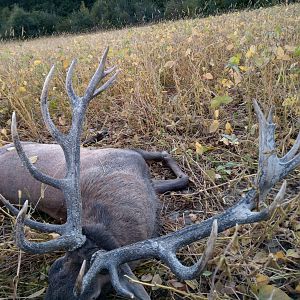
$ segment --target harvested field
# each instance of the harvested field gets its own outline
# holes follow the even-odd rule
[[[0,146],[10,142],[10,116],[13,110],[17,113],[21,139],[48,143],[53,140],[42,122],[39,99],[45,76],[53,63],[57,66],[49,95],[51,116],[61,130],[66,131],[71,117],[64,85],[66,71],[73,58],[78,58],[74,83],[77,94],[82,94],[106,45],[110,46],[108,65],[117,65],[121,72],[115,85],[92,102],[87,114],[82,142],[107,127],[109,135],[92,147],[141,148],[147,150],[168,150],[190,177],[189,188],[185,191],[161,195],[163,232],[170,232],[183,227],[185,222],[196,223],[222,212],[236,201],[240,195],[251,187],[258,166],[258,126],[252,104],[252,99],[257,99],[264,111],[274,104],[277,127],[276,138],[279,155],[285,153],[294,143],[300,128],[300,4],[226,14],[210,18],[168,22],[143,27],[79,35],[71,35],[5,43],[0,44]],[[296,170],[288,176],[287,204],[277,209],[269,221],[230,229],[219,235],[213,258],[209,262],[207,269],[197,280],[178,282],[168,268],[158,261],[145,261],[135,272],[140,280],[150,283],[158,282],[161,288],[149,286],[148,290],[153,299],[217,299],[294,299],[300,298],[300,217],[299,194],[300,171]],[[5,209],[0,208],[0,299],[41,299],[47,285],[47,272],[51,263],[62,254],[32,255],[19,251],[14,244],[14,220]],[[205,241],[200,241],[181,250],[180,257],[188,264],[200,258],[205,246]],[[154,163],[151,168],[154,177],[170,177],[169,171]],[[38,242],[46,239],[45,235],[28,229],[27,235]],[[34,211],[33,218],[50,222],[49,217]],[[270,202],[277,191],[276,187],[269,196]],[[112,294],[109,299],[118,299]]]

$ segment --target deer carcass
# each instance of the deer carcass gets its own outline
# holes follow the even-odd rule
[[[91,294],[99,284],[99,273],[106,277],[109,273],[111,283],[116,291],[122,296],[133,299],[148,299],[144,290],[139,286],[138,293],[124,278],[123,274],[132,274],[127,263],[142,259],[155,258],[163,261],[180,280],[187,280],[196,278],[204,269],[208,260],[212,255],[217,234],[238,224],[248,224],[268,219],[276,207],[284,201],[286,182],[284,181],[274,201],[268,206],[265,202],[263,209],[256,204],[264,202],[271,188],[285,177],[300,164],[300,133],[289,153],[280,158],[277,156],[274,136],[275,126],[273,122],[273,111],[272,108],[266,118],[255,100],[254,106],[259,122],[259,167],[254,186],[231,207],[222,213],[200,223],[160,237],[148,238],[130,245],[118,245],[109,251],[105,251],[92,248],[93,257],[83,260],[81,268],[76,265],[77,278],[73,277],[71,281],[59,282],[58,287],[72,290],[75,294],[69,299],[92,299]],[[71,85],[72,63],[67,76],[67,88],[73,108],[73,123],[69,134],[65,136],[58,132],[48,114],[46,98],[48,83],[52,73],[47,77],[42,97],[42,109],[44,117],[50,131],[64,151],[67,168],[65,177],[60,179],[49,177],[36,169],[24,153],[16,132],[16,121],[13,115],[12,131],[16,149],[23,162],[35,178],[47,184],[60,189],[64,194],[67,210],[67,222],[63,225],[47,225],[38,223],[26,218],[27,201],[18,214],[16,224],[16,239],[18,246],[22,249],[36,253],[41,253],[62,248],[69,250],[64,258],[53,265],[51,272],[58,274],[68,263],[68,256],[79,255],[89,239],[85,235],[81,220],[81,213],[83,221],[85,213],[81,209],[81,202],[84,206],[84,198],[80,199],[79,178],[79,141],[82,120],[88,101],[103,88],[96,89],[95,87],[101,76],[93,78],[83,98],[79,99],[75,94]],[[209,236],[207,246],[200,260],[191,266],[182,265],[175,253],[181,248],[193,242]],[[54,231],[61,234],[60,238],[42,243],[36,243],[26,240],[24,233],[24,225],[47,231]],[[170,166],[178,177],[175,181],[184,182],[186,178],[175,163],[171,161]],[[155,189],[163,191],[166,186],[172,187],[173,182],[154,182],[152,193]],[[8,202],[4,200],[7,207],[16,214],[17,212]],[[116,210],[122,210],[120,205]]]
[[[11,205],[30,202],[32,206],[48,214],[57,220],[67,222],[62,225],[40,223],[29,219],[25,219],[25,224],[35,229],[47,232],[57,232],[62,237],[43,243],[34,243],[26,240],[23,233],[23,225],[18,220],[16,239],[20,248],[31,253],[43,253],[61,249],[69,250],[65,256],[55,261],[49,272],[49,287],[45,299],[79,299],[72,292],[76,290],[75,283],[82,264],[85,260],[88,268],[92,255],[97,251],[107,251],[156,236],[159,216],[159,201],[156,193],[183,188],[188,184],[188,178],[167,152],[149,152],[141,150],[107,149],[94,149],[80,148],[80,138],[85,111],[90,100],[106,89],[115,81],[116,73],[97,90],[98,82],[114,70],[114,68],[104,71],[104,65],[107,54],[107,48],[83,97],[76,96],[71,83],[75,62],[73,62],[67,74],[66,85],[72,108],[72,125],[68,134],[61,134],[51,120],[48,112],[47,97],[49,82],[53,73],[53,67],[46,79],[41,98],[42,111],[45,122],[58,144],[20,143],[17,133],[15,113],[12,119],[12,133],[14,144],[0,148],[0,190],[2,202],[16,215],[19,211]],[[164,161],[173,171],[178,178],[167,180],[151,180],[147,160]],[[102,288],[111,281],[109,274],[99,274],[91,287],[80,299],[95,299],[100,295]],[[123,276],[122,281],[137,299],[149,299],[148,295],[141,285],[129,283]],[[122,273],[133,276],[129,266],[125,264]],[[36,163],[31,161],[34,156]]]

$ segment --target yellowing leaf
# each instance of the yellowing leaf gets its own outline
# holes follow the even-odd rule
[[[204,78],[202,79],[211,80],[214,78],[212,74],[210,73],[205,73],[205,75],[204,73],[202,77]]]
[[[240,73],[238,72],[233,72],[233,76],[235,84],[236,85],[237,85],[242,81],[242,77]]]
[[[259,290],[259,294],[258,296],[259,300],[292,300],[286,293],[274,286],[270,285],[263,285]]]
[[[286,254],[287,257],[298,258],[296,259],[300,258],[300,252],[295,249],[288,249],[286,253]]]
[[[286,60],[284,61],[290,60],[290,57],[286,54],[285,53],[283,48],[282,47],[278,47],[276,50],[276,55],[278,60]]]
[[[204,147],[198,142],[196,142],[195,145],[196,153],[202,155],[205,151],[204,152]]]
[[[219,121],[217,120],[213,120],[213,121],[210,126],[209,131],[209,133],[213,133],[217,131],[219,127]]]
[[[197,280],[186,280],[185,282],[188,286],[194,290],[196,290],[198,288],[198,284]]]
[[[209,151],[211,151],[215,149],[213,146],[209,145],[208,146],[202,145],[198,142],[196,142],[195,145],[196,153],[201,155],[206,152]]]
[[[41,64],[41,60],[35,60],[33,63],[34,66],[40,65]]]
[[[296,46],[286,45],[284,46],[285,50],[287,50],[289,52],[294,52],[296,48]]]
[[[285,253],[283,251],[279,251],[274,254],[274,255],[277,260],[281,260],[279,259],[284,260],[286,259]]]
[[[230,44],[228,45],[227,45],[226,49],[230,51],[231,50],[234,48],[234,44]]]
[[[188,48],[185,53],[185,56],[189,56],[191,54],[191,50],[192,49]]]
[[[239,66],[239,69],[244,72],[248,71],[249,69],[249,67],[245,66]]]
[[[31,156],[33,157],[29,157],[29,161],[33,164],[37,162],[38,156]]]
[[[165,63],[164,68],[172,68],[175,64],[177,62],[173,61],[169,61]]]
[[[228,121],[225,125],[225,133],[229,135],[233,133],[233,129],[230,123]]]
[[[3,129],[1,129],[0,133],[5,136],[7,137],[7,131],[4,127]]]
[[[70,64],[70,60],[68,59],[64,59],[62,63],[63,65],[63,67],[65,70],[68,69],[68,68]]]
[[[214,119],[218,119],[219,117],[219,110],[215,110],[214,113]]]
[[[227,79],[222,79],[222,81],[221,82],[224,87],[231,88],[233,85],[234,87],[234,84],[231,80]]]
[[[214,182],[216,178],[216,174],[214,170],[212,169],[207,169],[209,170],[205,170],[205,172],[209,179]]]
[[[24,86],[20,86],[22,87],[19,87],[19,91],[22,93],[26,92],[26,88]]]
[[[260,286],[267,285],[269,283],[270,279],[269,277],[263,274],[260,274],[256,275],[256,281],[259,287]]]
[[[215,108],[213,109],[219,108],[221,105],[225,105],[233,101],[233,99],[229,96],[216,96],[211,102],[211,108]]]
[[[256,52],[256,48],[255,45],[251,45],[249,49],[246,54],[246,58],[250,58],[254,56]]]

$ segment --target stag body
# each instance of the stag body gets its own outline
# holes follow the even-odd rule
[[[146,218],[150,222],[147,226],[152,227],[146,232],[153,232],[153,225],[156,218],[155,212],[157,211],[158,200],[151,181],[148,167],[142,156],[137,152],[132,150],[114,149],[96,149],[92,150],[85,148],[81,148],[81,174],[80,178],[83,213],[83,224],[87,223],[91,221],[91,213],[95,212],[95,208],[99,202],[110,211],[116,213],[120,218],[120,207],[130,207],[130,214],[136,215],[142,219]],[[19,189],[21,192],[21,203],[23,204],[25,200],[29,200],[32,205],[59,221],[66,221],[66,208],[63,193],[59,190],[52,187],[43,185],[32,177],[29,172],[22,164],[12,144],[1,148],[0,161],[1,168],[0,175],[0,193],[13,204],[19,204],[18,193]],[[57,178],[63,178],[66,172],[65,161],[61,147],[55,144],[22,143],[24,150],[28,157],[38,157],[34,165],[45,173]],[[44,188],[44,199],[40,197]],[[149,214],[150,218],[145,216]]]
[[[83,97],[77,97],[72,86],[72,76],[75,63],[74,60],[67,74],[66,86],[72,107],[72,126],[67,136],[58,131],[50,118],[47,102],[48,85],[53,73],[53,67],[46,79],[41,98],[43,116],[49,130],[63,150],[65,160],[66,172],[60,167],[64,165],[61,151],[57,145],[44,146],[21,144],[18,137],[16,126],[16,118],[14,113],[12,119],[12,134],[15,146],[19,156],[34,178],[62,191],[63,195],[49,188],[49,197],[57,195],[59,208],[55,207],[53,212],[46,202],[40,202],[39,207],[45,204],[49,214],[59,215],[65,211],[62,205],[63,198],[67,213],[66,222],[62,225],[39,223],[26,218],[27,200],[19,212],[0,194],[0,198],[9,210],[18,216],[16,222],[16,243],[21,249],[34,253],[47,253],[61,248],[68,251],[64,257],[56,261],[50,271],[49,277],[50,283],[46,299],[97,299],[103,286],[110,280],[114,288],[120,295],[133,299],[150,299],[142,286],[127,282],[123,275],[134,276],[127,263],[141,259],[152,258],[159,259],[166,263],[178,278],[185,280],[197,278],[205,268],[207,262],[212,255],[218,231],[223,231],[238,224],[248,224],[268,219],[277,207],[283,203],[286,185],[285,181],[272,203],[258,210],[257,195],[263,203],[271,188],[300,164],[300,132],[291,150],[280,158],[276,155],[273,116],[273,109],[266,118],[255,100],[254,106],[259,122],[259,168],[254,187],[238,200],[235,205],[224,212],[202,222],[161,237],[150,238],[155,234],[157,219],[158,202],[155,193],[182,188],[187,184],[187,177],[169,155],[163,152],[154,152],[119,150],[112,149],[92,151],[82,150],[80,156],[80,137],[84,114],[90,100],[111,85],[115,79],[116,73],[98,89],[96,85],[114,69],[104,70],[104,64],[107,54],[108,48],[104,54],[97,69]],[[5,169],[0,182],[4,182],[2,188],[8,198],[15,199],[18,190],[16,179],[21,177],[40,196],[40,184],[32,181],[26,171],[16,164],[14,170],[10,164]],[[209,235],[207,246],[200,260],[191,266],[182,265],[176,254],[180,248]],[[164,160],[176,175],[176,179],[169,180],[151,181],[145,160]],[[27,240],[24,233],[24,224],[45,232],[57,232],[61,236],[54,240],[39,243]],[[5,148],[0,150],[0,158],[5,165],[10,155],[16,160],[15,153],[8,153]],[[36,168],[29,159],[30,155],[39,157],[35,165],[43,169],[42,155],[48,167],[43,172]],[[52,147],[53,150],[37,152],[38,147]],[[16,185],[13,189],[6,187],[9,175],[11,181],[8,185]],[[37,203],[38,197],[34,196],[33,203]],[[23,172],[21,176],[16,174],[16,170]],[[63,214],[59,217],[65,219]]]
[[[77,250],[68,252],[63,258],[57,260],[51,268],[49,275],[49,286],[46,299],[74,299],[73,291],[76,279],[83,261],[86,260],[88,265],[93,253],[101,249],[106,251],[154,237],[157,233],[159,202],[155,189],[156,186],[162,193],[162,182],[152,182],[147,164],[144,158],[168,158],[170,162],[176,163],[165,153],[140,151],[117,149],[93,149],[81,148],[80,159],[81,163],[80,178],[82,209],[82,230],[87,239],[83,246]],[[32,177],[26,167],[22,165],[13,144],[0,148],[0,193],[13,204],[24,203],[25,200],[29,200],[32,206],[48,214],[59,221],[66,221],[66,208],[63,193],[59,190],[52,187],[43,185]],[[66,171],[64,155],[60,145],[54,144],[22,143],[23,149],[28,157],[37,157],[35,165],[38,169],[58,179],[64,177]],[[92,299],[100,294],[103,287],[109,283],[109,275],[100,275],[86,295],[86,299]],[[130,284],[133,291],[138,299],[147,299],[147,295],[143,288],[137,285]],[[180,188],[187,183],[187,176],[181,176],[181,187],[177,180],[172,180],[172,189]],[[21,199],[18,198],[19,191],[21,191]],[[164,189],[171,188],[169,184]],[[171,183],[168,180],[163,183]]]
[[[92,150],[80,148],[80,139],[85,112],[90,100],[108,88],[115,80],[117,72],[101,86],[96,88],[100,81],[114,71],[114,67],[105,71],[104,66],[108,51],[108,47],[102,57],[98,67],[82,97],[76,95],[72,85],[72,76],[76,60],[72,62],[67,74],[66,87],[72,108],[72,124],[68,134],[63,134],[57,129],[50,117],[47,100],[49,83],[54,71],[52,67],[45,81],[41,97],[42,114],[47,127],[58,144],[21,143],[17,133],[15,113],[12,118],[12,136],[15,144],[0,148],[0,198],[11,212],[18,215],[16,225],[16,243],[22,250],[34,253],[45,253],[60,249],[67,250],[65,256],[57,260],[52,266],[49,273],[49,287],[45,298],[49,300],[76,299],[97,299],[103,288],[111,279],[109,274],[99,273],[90,288],[83,293],[80,291],[85,267],[89,267],[92,255],[97,251],[108,251],[155,236],[158,220],[157,215],[159,203],[156,193],[179,189],[187,185],[188,178],[166,152],[148,152],[141,150],[104,149]],[[151,180],[146,160],[163,160],[179,178],[168,180]],[[123,275],[134,276],[128,264],[124,264],[118,272],[119,283],[131,291],[130,298],[150,299],[142,285],[128,282]],[[64,223],[60,225],[36,222],[25,217],[29,199],[31,204],[56,219]],[[27,240],[24,233],[24,225],[46,232],[57,232],[61,237],[46,242],[38,243]],[[6,198],[15,204],[24,203],[20,213]],[[31,162],[30,157],[38,157],[36,162]],[[21,199],[18,198],[21,189]]]

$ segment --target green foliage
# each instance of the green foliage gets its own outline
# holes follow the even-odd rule
[[[185,17],[189,17],[206,16],[228,11],[232,9],[239,9],[266,6],[277,4],[286,1],[282,0],[259,0],[254,1],[244,0],[240,1],[222,0],[133,0],[129,1],[123,0],[76,0],[72,1],[68,0],[43,0],[39,1],[31,0],[2,0],[0,4],[0,37],[5,39],[10,38],[22,38],[33,37],[50,34],[57,32],[77,32],[90,30],[94,28],[119,28],[128,25],[157,21],[163,19],[177,19]]]

